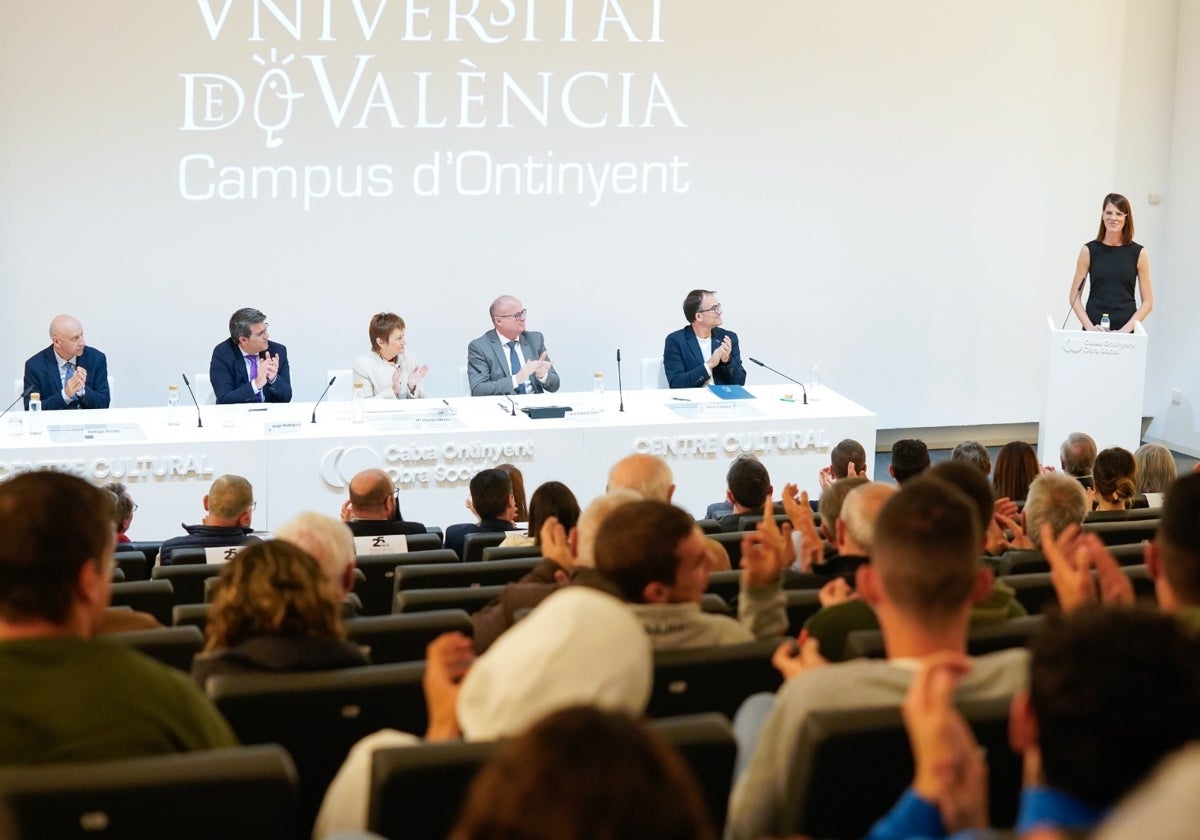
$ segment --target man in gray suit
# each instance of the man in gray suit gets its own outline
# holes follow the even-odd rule
[[[494,328],[468,344],[468,373],[472,396],[554,392],[558,390],[560,382],[546,351],[542,333],[525,331],[526,312],[519,299],[505,294],[493,302],[489,310]]]

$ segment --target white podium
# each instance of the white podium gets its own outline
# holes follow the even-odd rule
[[[1140,322],[1135,322],[1135,333],[1109,333],[1058,329],[1047,315],[1046,385],[1044,406],[1039,428],[1038,450],[1040,462],[1058,467],[1060,446],[1071,432],[1085,432],[1094,438],[1099,449],[1120,446],[1132,452],[1140,445],[1140,439],[1148,336]]]

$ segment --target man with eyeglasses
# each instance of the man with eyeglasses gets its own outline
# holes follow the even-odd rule
[[[219,343],[213,350],[210,365],[210,380],[218,404],[269,402],[287,403],[291,401],[292,391],[286,347],[270,340],[265,315],[255,308],[241,308],[232,315],[229,322],[230,340]]]
[[[687,326],[666,336],[663,358],[665,372],[670,388],[696,388],[710,384],[729,385],[745,385],[746,373],[741,361],[737,335],[722,328],[722,308],[714,291],[697,289],[689,292],[682,305]]]
[[[418,534],[426,533],[428,529],[421,523],[402,520],[398,498],[399,492],[389,475],[381,469],[371,468],[357,473],[349,483],[349,498],[341,508],[341,519],[349,526],[355,537]]]
[[[503,294],[492,303],[489,312],[494,328],[468,344],[468,374],[472,396],[503,395],[558,391],[560,381],[546,350],[542,333],[525,330],[527,312],[519,299]]]
[[[172,554],[179,549],[227,547],[240,546],[250,542],[257,542],[259,538],[252,535],[251,519],[255,504],[251,483],[240,475],[223,475],[214,480],[207,495],[202,498],[206,514],[200,525],[184,525],[185,535],[166,540],[160,548],[159,561],[162,565],[172,564]]]

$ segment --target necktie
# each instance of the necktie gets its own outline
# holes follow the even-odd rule
[[[509,358],[511,369],[512,376],[518,375],[521,367],[521,363],[515,349],[516,344],[516,340],[511,340],[506,343],[509,349]],[[526,394],[526,385],[523,383],[516,388],[516,394]]]
[[[249,363],[249,377],[252,383],[256,379],[258,371],[258,358],[256,354],[245,354],[245,358]],[[261,391],[254,396],[254,401],[263,401],[263,395]]]
[[[67,361],[64,366],[63,384],[64,388],[66,383],[74,374],[76,366],[73,361]]]

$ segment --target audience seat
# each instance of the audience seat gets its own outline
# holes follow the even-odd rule
[[[890,809],[914,777],[911,750],[898,707],[811,711],[803,728],[812,741],[808,754],[796,754],[787,794],[802,805],[799,824],[788,827],[790,833],[819,837],[862,837],[876,820]],[[995,828],[1008,828],[1014,825],[1021,779],[1021,759],[1010,750],[1007,730],[1010,699],[965,702],[958,706],[972,727],[978,742],[988,752],[990,823]]]
[[[171,551],[170,560],[170,565],[174,566],[196,564],[207,564],[207,558],[206,549],[202,548],[182,548]]]
[[[125,581],[144,581],[149,579],[149,565],[146,560],[145,554],[136,550],[126,550],[123,545],[118,544],[118,549],[114,555],[114,567],[122,571]]]
[[[160,628],[112,634],[106,638],[129,646],[160,662],[190,674],[193,657],[202,651],[205,641],[203,631],[196,626],[169,626]]]
[[[708,712],[720,713],[731,719],[747,696],[759,692],[775,692],[783,681],[781,675],[771,664],[771,657],[781,640],[771,639],[742,644],[718,646],[700,649],[657,651],[654,655],[654,682],[647,713],[650,717],[659,718]]]
[[[394,592],[436,588],[456,588],[501,585],[518,581],[538,565],[540,558],[524,558],[513,560],[499,560],[475,562],[456,562],[441,564],[416,564],[396,567],[394,577]]]
[[[428,725],[421,682],[424,663],[381,665],[322,672],[285,674],[233,674],[210,677],[206,683],[206,690],[243,744],[276,743],[289,750],[300,779],[299,833],[307,838],[324,793],[353,744],[368,734],[387,727],[421,735]]]
[[[482,552],[482,562],[488,562],[533,558],[540,561],[542,557],[541,547],[537,545],[530,546],[495,546],[485,547]]]
[[[359,555],[356,559],[356,568],[364,574],[364,581],[354,588],[362,603],[364,615],[385,615],[391,612],[396,567],[402,565],[459,563],[459,558],[453,550],[439,548],[384,555]]]
[[[117,545],[117,551],[141,551],[147,559],[147,569],[152,568],[155,563],[161,547],[162,541],[160,540],[147,541],[137,540],[133,540],[127,543],[121,543]]]
[[[803,628],[804,623],[821,608],[819,597],[819,589],[785,589],[786,607],[788,619],[788,634],[794,637],[798,635]]]
[[[127,606],[137,611],[148,613],[162,624],[168,626],[171,622],[171,610],[174,604],[174,592],[171,582],[166,580],[153,580],[116,583],[112,584],[111,606]]]
[[[424,660],[426,647],[432,640],[443,633],[456,631],[468,636],[474,635],[470,616],[463,610],[438,610],[425,612],[353,618],[345,623],[349,640],[368,649],[371,661],[375,665]]]
[[[467,562],[481,562],[483,558],[483,549],[490,547],[498,547],[508,534],[504,532],[481,532],[468,534],[464,537],[462,561]]]
[[[171,582],[175,595],[175,604],[200,604],[206,602],[205,593],[205,581],[211,578],[215,578],[221,573],[222,565],[195,564],[156,566],[151,573],[152,580],[166,580]]]
[[[709,535],[709,537],[721,543],[726,550],[729,556],[731,567],[735,569],[739,568],[741,557],[741,543],[745,532],[728,532]]]
[[[1027,647],[1032,636],[1044,623],[1044,615],[1039,614],[1011,619],[997,623],[971,627],[968,634],[967,650],[969,655],[976,656],[1016,647]],[[885,658],[885,651],[882,630],[856,630],[847,635],[844,652],[846,660],[861,657],[876,658]]]
[[[1092,523],[1086,522],[1083,527],[1086,532],[1096,534],[1107,546],[1114,546],[1141,542],[1147,540],[1152,540],[1155,536],[1159,522],[1158,518],[1139,520],[1096,522]]]
[[[707,592],[718,595],[728,604],[734,603],[738,596],[740,590],[741,570],[734,569],[729,571],[711,572],[709,578]]]
[[[396,593],[393,608],[394,613],[410,613],[437,610],[463,610],[471,614],[481,609],[500,595],[504,587],[500,585],[474,587],[436,588],[402,591]]]
[[[194,626],[199,628],[201,632],[205,631],[208,619],[209,605],[205,603],[175,605],[172,610],[172,625],[177,627],[186,626]]]
[[[1058,608],[1058,602],[1049,573],[1005,575],[997,579],[1014,590],[1017,599],[1031,615]],[[1135,597],[1141,600],[1154,601],[1154,581],[1149,575],[1146,565],[1122,566],[1122,572],[1132,581]]]
[[[275,745],[203,751],[114,761],[0,768],[0,821],[5,837],[66,840],[103,837],[122,838],[171,838],[175,840],[292,840],[297,837],[296,812],[298,793],[296,769],[286,751]]]

